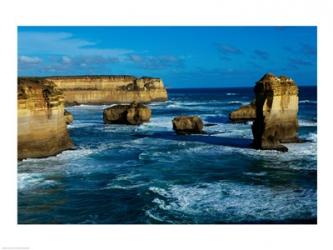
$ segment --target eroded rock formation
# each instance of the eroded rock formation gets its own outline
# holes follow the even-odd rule
[[[67,125],[72,123],[74,119],[73,120],[73,116],[69,111],[65,110],[64,111],[64,118]]]
[[[253,143],[253,147],[260,149],[274,149],[283,151],[287,151],[288,149],[279,143],[290,142],[298,142],[299,140],[297,135],[298,125],[297,112],[298,114],[298,88],[295,82],[290,78],[283,76],[277,77],[270,73],[263,76],[256,84],[254,89],[256,97],[256,118],[252,126],[252,130],[254,138]]]
[[[250,121],[254,121],[256,117],[256,110],[255,101],[254,101],[250,103],[251,104],[241,106],[240,108],[236,110],[231,112],[229,115],[229,119],[234,122],[241,122]]]
[[[197,116],[179,116],[177,117],[176,117],[172,120],[173,128],[177,134],[195,134],[202,133],[203,131],[203,123],[201,119]]]
[[[147,103],[157,101],[165,101],[168,99],[167,92],[161,79],[157,78],[152,78],[146,77],[138,78],[131,76],[67,76],[61,77],[48,77],[47,79],[55,83],[58,88],[63,91],[66,104],[72,105],[79,104],[102,104],[125,103],[130,103],[134,101],[141,103]]]
[[[68,134],[64,116],[64,99],[62,94],[53,83],[43,79],[32,79],[18,78],[18,113],[18,159],[21,160],[27,158],[36,158],[49,156],[57,154],[64,150],[72,148],[73,144]]]
[[[104,123],[123,124],[135,125],[139,125],[145,122],[149,122],[149,121],[151,117],[151,111],[148,107],[144,105],[139,103],[134,102],[129,105],[117,105],[104,109],[103,113],[103,117]]]

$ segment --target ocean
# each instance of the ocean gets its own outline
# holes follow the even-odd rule
[[[103,124],[102,111],[110,105],[91,106],[87,105],[67,107],[74,117],[74,121],[68,128],[76,149],[63,152],[59,155],[42,159],[27,159],[18,163],[18,224],[197,224],[316,223],[317,219],[317,98],[316,87],[300,87],[299,118],[299,136],[307,142],[296,144],[285,144],[289,149],[288,153],[257,150],[248,147],[252,140],[251,123],[231,123],[228,119],[228,113],[244,104],[248,104],[253,98],[253,88],[187,89],[168,89],[169,101],[149,104],[152,111],[151,122],[138,126]],[[204,120],[206,135],[176,135],[172,129],[172,118],[178,115],[198,115]]]

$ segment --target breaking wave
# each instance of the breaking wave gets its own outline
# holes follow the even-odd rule
[[[163,211],[167,211],[174,216],[178,216],[192,218],[190,222],[206,223],[212,220],[216,222],[229,223],[239,223],[267,221],[275,221],[278,213],[279,220],[300,219],[316,218],[316,191],[297,188],[288,188],[282,187],[274,189],[260,185],[248,185],[225,181],[212,183],[202,183],[194,185],[170,185],[166,188],[156,187],[149,188],[150,191],[157,195],[152,202],[154,206],[147,214],[162,220],[160,214],[164,214]]]

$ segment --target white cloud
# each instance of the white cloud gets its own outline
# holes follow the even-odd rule
[[[62,63],[66,64],[70,64],[72,61],[70,57],[66,56],[62,56],[61,60],[62,62]]]
[[[18,49],[19,55],[24,54],[34,54],[41,55],[39,54],[52,55],[59,55],[82,56],[87,56],[92,55],[97,56],[120,57],[128,54],[134,51],[128,49],[116,48],[108,49],[110,48],[99,48],[93,47],[97,44],[95,42],[89,41],[82,39],[74,38],[71,33],[61,32],[24,32],[18,32]]]
[[[42,60],[38,57],[21,56],[20,56],[19,55],[18,61],[19,59],[19,63],[26,64],[39,64]]]

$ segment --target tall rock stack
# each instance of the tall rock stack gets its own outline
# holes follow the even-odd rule
[[[283,76],[277,77],[269,73],[263,76],[256,84],[254,90],[256,97],[255,106],[256,104],[256,117],[252,127],[252,132],[254,137],[253,146],[258,149],[273,149],[283,151],[287,151],[288,149],[279,143],[295,142],[299,141],[297,136],[298,124],[297,114],[298,112],[298,88],[295,82],[290,78]]]
[[[62,93],[57,89],[53,83],[43,79],[29,79],[19,78],[18,81],[17,117],[18,121],[18,159],[21,160],[25,158],[37,158],[49,156],[57,154],[64,150],[72,148],[73,144],[68,134],[64,114],[64,98]]]

